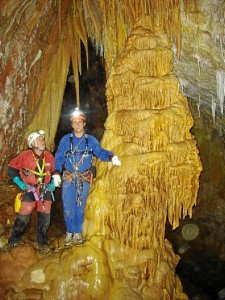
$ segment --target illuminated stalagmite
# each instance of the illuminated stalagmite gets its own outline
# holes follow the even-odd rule
[[[105,239],[104,248],[108,253],[109,262],[111,273],[115,274],[114,291],[115,295],[121,292],[120,299],[128,292],[128,287],[143,295],[147,295],[152,299],[185,299],[173,271],[178,261],[165,238],[165,225],[167,216],[174,229],[177,227],[181,218],[192,214],[192,207],[195,203],[198,189],[198,180],[201,170],[201,166],[195,141],[189,133],[193,123],[186,99],[179,91],[179,85],[177,80],[171,73],[172,69],[170,44],[164,33],[151,31],[149,19],[145,17],[137,23],[135,29],[131,33],[125,46],[115,63],[107,83],[107,98],[109,110],[109,116],[106,123],[106,130],[102,144],[107,148],[112,149],[118,154],[122,161],[122,168],[113,168],[103,163],[98,163],[98,177],[94,185],[88,202],[86,226],[87,236],[103,235]],[[136,278],[136,286],[131,286],[126,280],[126,275],[130,272],[131,277]],[[152,290],[157,291],[158,295],[152,298]]]
[[[165,32],[176,32],[177,48],[180,49],[180,31],[179,14],[172,14],[179,9],[179,1],[164,1],[166,6],[160,5],[161,1],[129,1],[110,1],[111,5],[107,5],[107,1],[87,1],[72,1],[74,15],[69,14],[70,4],[66,1],[67,6],[57,6],[55,1],[50,1],[45,7],[45,1],[41,2],[39,9],[30,22],[34,36],[39,25],[38,16],[42,19],[41,9],[52,18],[58,8],[59,25],[57,30],[62,40],[48,37],[55,47],[50,47],[39,51],[39,45],[35,44],[28,66],[30,74],[36,74],[38,81],[27,79],[26,63],[22,64],[19,75],[25,74],[21,79],[21,95],[18,107],[22,116],[24,104],[30,109],[27,117],[20,120],[10,133],[19,132],[17,147],[25,145],[23,139],[29,131],[42,125],[46,131],[49,144],[52,148],[55,134],[70,57],[72,58],[77,83],[80,58],[80,39],[87,46],[87,33],[94,36],[97,44],[105,47],[107,79],[107,102],[109,115],[105,124],[106,130],[102,142],[103,147],[113,150],[121,159],[122,165],[119,169],[102,162],[97,162],[97,177],[94,183],[88,200],[84,230],[88,240],[84,245],[67,250],[63,249],[33,263],[14,280],[0,275],[1,282],[5,282],[21,293],[27,290],[41,291],[42,299],[58,299],[62,300],[79,299],[92,299],[107,300],[134,299],[156,300],[187,299],[175,270],[178,259],[169,243],[165,238],[165,224],[167,218],[174,229],[179,225],[179,219],[192,214],[192,208],[195,203],[198,190],[198,182],[201,166],[195,141],[190,132],[193,122],[188,106],[187,99],[180,93],[178,80],[172,74],[172,56],[171,45]],[[5,67],[3,75],[9,92],[16,73],[7,79],[8,71]],[[49,61],[50,54],[54,54],[50,65],[42,69],[40,65],[47,56]],[[9,103],[13,103],[13,93],[8,95],[4,110],[5,119]],[[11,123],[18,118],[13,111],[8,116]],[[9,35],[11,28],[10,25],[4,36],[11,43]],[[16,251],[25,251],[13,249],[11,259],[16,257]],[[1,266],[5,266],[4,256],[0,256]],[[18,18],[25,10],[25,5],[22,11],[18,10]],[[12,145],[16,143],[11,135],[10,141]],[[1,132],[1,138],[5,137],[6,132]],[[39,43],[44,45],[44,41],[40,37]],[[44,76],[46,80],[46,86],[41,79]],[[162,24],[154,27],[153,22]],[[152,2],[157,6],[152,10]],[[26,246],[30,252],[35,251]],[[27,101],[33,97],[35,101]],[[32,3],[26,0],[27,5]],[[9,23],[12,27],[13,21]]]

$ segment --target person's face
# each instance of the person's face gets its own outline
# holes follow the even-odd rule
[[[36,138],[32,144],[34,147],[38,148],[38,150],[43,151],[45,150],[45,140],[44,136],[40,136]]]
[[[83,133],[84,131],[84,129],[86,122],[82,120],[77,120],[73,119],[71,122],[72,128],[73,128],[75,133]]]

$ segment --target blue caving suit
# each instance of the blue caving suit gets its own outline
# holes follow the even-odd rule
[[[64,178],[62,188],[62,197],[64,212],[64,218],[67,230],[70,233],[82,233],[82,227],[84,220],[84,215],[87,198],[90,187],[90,183],[82,179],[81,175],[91,167],[93,155],[103,161],[109,162],[114,155],[113,152],[103,149],[97,139],[93,136],[85,133],[81,138],[77,138],[73,133],[69,134],[66,134],[61,140],[55,155],[55,165],[54,169],[60,173],[64,170],[65,174],[68,170],[73,181]]]

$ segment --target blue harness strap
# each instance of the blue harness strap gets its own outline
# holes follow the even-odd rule
[[[74,153],[87,155],[92,154],[93,154],[93,150],[89,150],[88,152],[88,136],[89,135],[85,134],[85,150],[80,150],[76,149],[76,146],[73,150],[73,133],[71,133],[70,136],[70,150],[66,151],[65,153],[66,157],[69,153],[74,154]]]

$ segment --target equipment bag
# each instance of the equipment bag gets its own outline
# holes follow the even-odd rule
[[[18,213],[21,206],[22,193],[18,193],[15,199],[14,208],[15,212]]]

